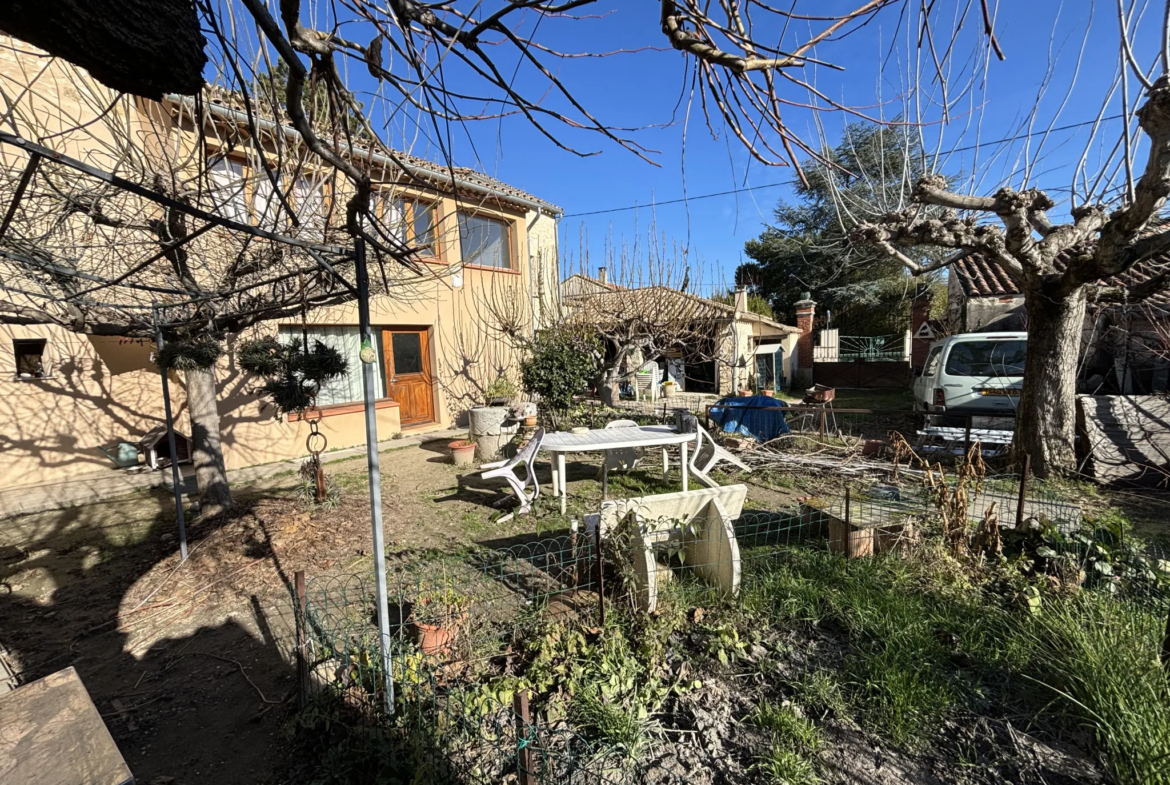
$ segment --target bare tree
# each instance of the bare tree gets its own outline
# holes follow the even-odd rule
[[[565,281],[562,293],[562,324],[597,335],[599,339],[597,395],[610,406],[619,400],[621,382],[633,382],[635,372],[646,362],[675,358],[688,365],[710,362],[730,365],[735,355],[729,307],[693,294],[703,276],[700,264],[691,264],[686,250],[658,235],[652,224],[644,241],[618,244],[607,238],[604,253],[604,281],[588,275],[590,255],[584,243],[580,254],[581,272]]]
[[[1097,111],[1088,143],[1074,174],[1070,200],[1064,204],[1033,184],[1052,122],[1045,131],[1031,134],[1022,129],[1017,138],[1038,137],[1023,154],[1024,165],[1009,167],[1007,182],[987,196],[952,188],[940,173],[918,179],[910,196],[911,207],[857,227],[854,238],[874,245],[918,276],[945,267],[965,254],[978,254],[1004,271],[1025,296],[1029,334],[1024,386],[1018,413],[1016,450],[1032,457],[1032,466],[1040,476],[1075,471],[1075,377],[1087,303],[1138,302],[1167,286],[1167,273],[1162,268],[1136,282],[1126,276],[1137,266],[1148,266],[1170,251],[1170,235],[1156,219],[1170,194],[1170,84],[1165,73],[1170,54],[1164,27],[1155,64],[1148,73],[1137,67],[1132,51],[1130,10],[1119,4],[1120,24],[1118,71],[1112,87]],[[1110,107],[1121,109],[1121,133],[1096,172],[1088,169],[1092,146],[1101,144],[1102,118]],[[952,252],[935,262],[916,261],[905,249],[923,246],[946,249]],[[990,161],[971,173],[965,185],[973,192],[989,173]],[[1080,59],[1070,72],[1061,108],[1071,101]],[[1133,79],[1140,84],[1141,97],[1128,97]],[[1120,108],[1114,96],[1120,84]],[[930,215],[932,209],[943,209],[943,215]]]
[[[426,3],[402,0],[302,4],[299,0],[194,0],[195,25],[181,2],[167,2],[177,59],[148,78],[143,72],[160,59],[157,38],[141,34],[158,20],[128,25],[117,3],[104,0],[64,25],[37,23],[38,6],[19,3],[0,18],[4,30],[48,49],[46,53],[11,47],[30,64],[25,73],[3,84],[0,123],[18,138],[4,151],[1,196],[8,207],[0,239],[8,271],[0,319],[13,324],[53,324],[85,334],[149,335],[147,298],[161,300],[164,332],[174,340],[220,337],[255,323],[350,296],[321,271],[323,261],[345,267],[354,238],[366,241],[380,265],[374,282],[394,292],[405,274],[419,274],[414,247],[382,206],[381,185],[420,185],[474,201],[477,197],[458,187],[453,165],[444,177],[423,172],[375,129],[425,132],[448,160],[450,125],[521,115],[556,145],[579,156],[594,154],[580,140],[601,138],[649,161],[653,154],[635,140],[635,130],[608,125],[581,103],[558,75],[558,63],[573,57],[618,56],[620,51],[557,52],[538,37],[554,23],[585,24],[576,14],[597,0]],[[857,112],[817,89],[815,72],[838,67],[814,54],[860,32],[894,0],[859,0],[841,13],[803,13],[793,4],[661,0],[657,31],[649,31],[645,46],[678,49],[689,102],[697,102],[713,133],[729,133],[762,163],[799,165],[798,155],[818,156],[790,127],[787,112]],[[212,505],[229,501],[215,437],[214,376],[194,370],[188,382],[205,393],[190,397],[209,483],[225,490]],[[38,142],[50,152],[70,151],[122,179],[67,177],[61,163],[19,147],[19,137]],[[83,75],[61,76],[55,55],[92,66],[92,77],[112,89],[94,89]],[[242,177],[223,172],[221,152],[245,154],[253,163]],[[326,220],[319,222],[303,213],[318,184],[325,191]],[[683,325],[690,315],[662,313],[646,323]],[[659,352],[666,344],[643,335],[626,341]],[[195,70],[214,75],[212,87],[196,91]],[[349,29],[373,33],[367,44],[345,38]],[[62,82],[71,82],[82,98],[63,100]],[[376,85],[358,100],[358,74]],[[53,0],[53,14],[81,4]],[[157,102],[168,89],[187,94]]]

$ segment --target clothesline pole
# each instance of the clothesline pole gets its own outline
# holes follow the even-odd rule
[[[160,366],[166,427],[170,459],[176,515],[179,531],[181,561],[185,561],[188,555],[185,521],[182,499],[182,489],[172,411],[169,389],[168,370]],[[156,336],[156,357],[160,355],[164,345],[163,333],[158,322],[157,303],[152,308],[152,318]]]

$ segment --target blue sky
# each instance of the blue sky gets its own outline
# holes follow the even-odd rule
[[[599,155],[582,158],[557,148],[520,116],[475,123],[451,131],[456,163],[481,169],[563,207],[567,216],[561,222],[562,249],[576,266],[580,231],[588,232],[595,269],[606,234],[631,240],[654,220],[660,233],[683,246],[703,270],[705,288],[725,286],[742,257],[743,243],[761,232],[778,198],[789,195],[793,170],[753,163],[739,142],[722,131],[713,139],[696,99],[686,122],[687,103],[679,104],[685,71],[683,54],[669,50],[561,61],[557,73],[577,98],[603,122],[616,126],[661,125],[633,134],[642,145],[657,150],[653,166],[598,135],[564,132],[564,139]],[[928,140],[944,134],[944,148],[982,146],[953,155],[946,165],[952,172],[976,170],[987,173],[978,190],[988,192],[1012,173],[1025,143],[996,147],[985,142],[1020,135],[1035,108],[1034,131],[1093,119],[1117,70],[1117,10],[1098,6],[1088,41],[1082,40],[1094,9],[1090,2],[1003,2],[998,13],[996,32],[1008,59],[991,62],[986,90],[975,90],[947,124],[927,127]],[[899,19],[896,7],[843,44],[822,46],[816,55],[844,66],[845,72],[817,71],[817,88],[845,103],[870,107],[890,118],[901,112],[898,62],[889,58],[884,73],[878,66],[887,53]],[[543,22],[538,37],[544,44],[567,51],[599,51],[662,45],[656,2],[610,2],[589,9],[592,15],[614,8],[602,18]],[[1064,195],[1083,146],[1086,129],[1053,133],[1032,182],[1051,188],[1053,197]],[[1151,11],[1140,27],[1138,59],[1148,63],[1161,21]],[[815,137],[811,112],[793,109],[787,116],[790,126],[807,139]],[[979,35],[980,19],[972,12],[955,50],[968,52]],[[747,187],[758,189],[737,194],[659,206],[651,212],[651,204]],[[838,112],[825,112],[819,118],[830,140],[838,134],[846,117]],[[419,154],[434,158],[437,150],[421,139],[412,148]],[[796,101],[806,100],[804,92],[792,87],[782,94]],[[853,7],[852,1],[818,4],[818,9]],[[516,85],[537,87],[522,69]],[[516,61],[513,54],[498,62],[506,73]],[[637,204],[643,209],[598,213]],[[1037,100],[1050,70],[1048,91]],[[1118,94],[1108,114],[1117,114]]]

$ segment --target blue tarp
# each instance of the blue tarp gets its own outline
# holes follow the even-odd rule
[[[759,441],[768,441],[789,432],[784,413],[773,410],[786,408],[787,404],[782,400],[762,395],[746,397],[730,397],[719,400],[710,410],[710,418],[720,426],[725,433],[735,433],[753,437]]]

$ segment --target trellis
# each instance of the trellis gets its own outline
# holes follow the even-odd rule
[[[0,307],[9,312],[9,321],[54,324],[90,334],[136,334],[154,339],[162,350],[166,333],[177,334],[208,321],[214,329],[248,317],[249,299],[260,309],[265,288],[281,287],[284,294],[300,291],[299,309],[307,302],[305,277],[312,277],[316,303],[357,299],[362,347],[373,347],[369,305],[370,283],[364,239],[356,237],[351,248],[306,240],[229,219],[16,135],[0,131],[2,149],[27,155],[0,223]],[[115,216],[160,215],[169,223],[176,213],[203,222],[202,226],[129,263],[116,235],[80,248],[71,258],[54,257],[51,252],[75,234],[70,207],[53,217],[47,210],[70,203],[69,194],[87,193],[90,188],[100,189],[100,198],[94,195],[92,221],[113,231],[128,230],[126,218],[109,216],[106,206],[113,202],[119,209]],[[388,659],[389,635],[386,613],[385,557],[375,411],[374,353],[362,351],[367,454],[381,652]],[[220,260],[233,249],[241,259],[254,244],[270,263],[251,279],[230,290],[201,290],[165,285],[169,274],[193,277],[204,272],[175,260],[176,251],[206,250]],[[187,556],[182,490],[177,462],[170,461],[182,560]],[[175,437],[167,373],[161,373],[168,444],[175,456]],[[388,706],[393,707],[392,671],[383,668]],[[353,283],[338,269],[352,264]],[[57,245],[42,242],[47,237],[57,239]],[[274,297],[262,311],[269,314]]]

